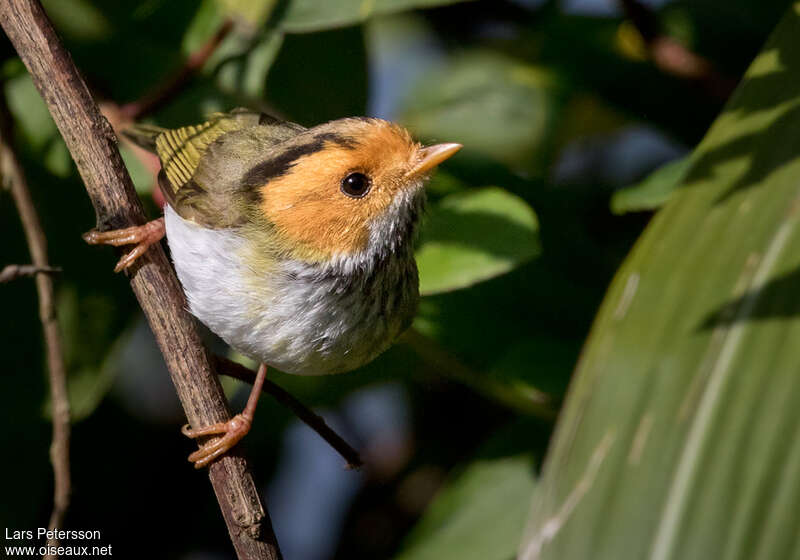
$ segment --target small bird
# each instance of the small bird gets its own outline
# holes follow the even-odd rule
[[[346,372],[364,365],[382,353],[410,325],[418,305],[418,273],[413,254],[413,243],[425,200],[423,184],[434,168],[463,147],[455,142],[422,147],[403,127],[377,118],[344,118],[309,128],[241,108],[226,113],[215,114],[205,123],[171,130],[138,124],[125,134],[139,144],[156,152],[163,166],[157,179],[166,201],[163,217],[141,226],[104,232],[93,230],[83,236],[89,244],[136,245],[117,263],[116,272],[127,268],[152,245],[166,235],[172,258],[192,314],[233,348],[261,363],[245,410],[227,422],[195,429],[182,428],[187,437],[222,435],[188,456],[200,469],[230,449],[249,431],[268,365],[288,373],[307,375]]]

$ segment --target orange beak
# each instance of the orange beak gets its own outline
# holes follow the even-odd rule
[[[405,175],[409,177],[419,176],[428,172],[453,155],[460,150],[463,146],[457,143],[443,143],[422,148],[418,151],[419,157],[419,162]]]

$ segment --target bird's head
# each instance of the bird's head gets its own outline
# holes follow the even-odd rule
[[[252,169],[245,181],[258,186],[258,212],[269,223],[281,246],[303,260],[320,262],[339,257],[377,256],[398,250],[411,241],[424,203],[423,183],[435,167],[463,147],[453,143],[424,146],[414,141],[404,128],[383,120],[371,118],[347,118],[330,122],[304,131],[279,145],[270,158]]]

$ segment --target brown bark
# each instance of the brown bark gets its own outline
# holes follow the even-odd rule
[[[54,477],[53,506],[48,526],[51,530],[61,528],[69,505],[71,490],[69,447],[71,427],[65,364],[61,334],[56,314],[54,286],[51,273],[57,270],[49,265],[47,251],[47,242],[21,166],[12,146],[10,120],[4,98],[0,93],[0,174],[10,191],[18,211],[33,264],[28,267],[11,265],[4,268],[0,275],[12,277],[16,274],[34,274],[39,302],[39,316],[42,326],[46,352],[51,401],[52,435],[50,454]],[[50,539],[47,545],[58,546],[57,539]],[[44,559],[57,558],[48,554]]]
[[[97,227],[102,230],[144,224],[145,216],[117,148],[117,139],[107,120],[102,116],[70,57],[63,47],[38,0],[0,0],[0,23],[31,74],[35,85],[46,102],[82,177],[97,214]],[[186,305],[182,290],[162,248],[154,245],[134,266],[130,276],[130,283],[155,336],[190,424],[200,426],[227,421],[231,416],[222,390]],[[242,559],[276,559],[281,557],[268,515],[262,505],[246,461],[242,455],[234,452],[210,466],[209,475],[238,557]]]

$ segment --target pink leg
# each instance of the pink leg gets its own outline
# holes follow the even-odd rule
[[[195,468],[201,468],[206,466],[233,447],[249,432],[266,375],[267,369],[266,364],[262,363],[259,368],[245,408],[242,412],[226,422],[192,430],[187,424],[181,429],[182,433],[188,437],[195,438],[203,436],[223,434],[221,438],[206,444],[196,451],[189,455],[188,460],[195,463]]]
[[[103,232],[92,230],[83,235],[83,239],[88,243],[94,245],[98,244],[120,246],[134,244],[136,245],[133,250],[123,256],[116,265],[114,271],[118,272],[129,267],[152,245],[159,242],[165,235],[164,217],[148,222],[144,225]]]

